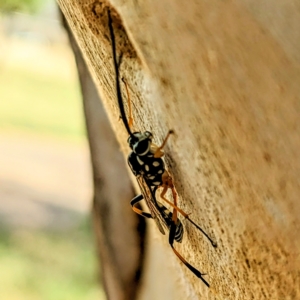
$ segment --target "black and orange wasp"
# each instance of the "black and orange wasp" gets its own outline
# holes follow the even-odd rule
[[[183,237],[184,231],[182,223],[178,217],[178,213],[180,214],[197,228],[210,242],[213,247],[217,247],[217,244],[209,237],[207,233],[192,220],[189,215],[177,206],[177,193],[174,186],[172,177],[167,170],[163,159],[164,153],[163,149],[168,139],[173,132],[172,130],[169,131],[162,144],[158,146],[152,142],[153,138],[152,133],[148,131],[142,132],[138,131],[132,132],[131,128],[133,124],[130,99],[128,87],[126,81],[122,78],[125,85],[128,100],[129,118],[127,119],[124,106],[120,83],[120,76],[119,71],[122,59],[122,53],[117,59],[117,54],[115,38],[112,19],[110,11],[108,9],[108,24],[110,33],[112,49],[113,62],[115,73],[115,80],[117,98],[122,120],[129,136],[128,143],[132,151],[128,157],[128,163],[132,172],[135,176],[141,190],[141,194],[135,197],[130,201],[134,212],[146,218],[153,219],[156,223],[158,228],[162,234],[165,234],[165,230],[169,231],[169,243],[174,253],[183,263],[183,264],[209,287],[209,283],[203,278],[203,274],[185,260],[179,252],[174,247],[174,241],[181,243]],[[159,197],[173,208],[172,212],[157,200],[156,193],[159,188],[163,188]],[[146,212],[137,207],[137,203],[144,199],[150,212]],[[166,193],[170,188],[173,198],[173,203],[166,198]]]

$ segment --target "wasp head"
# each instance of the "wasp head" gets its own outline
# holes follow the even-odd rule
[[[150,149],[151,143],[152,143],[153,135],[148,131],[144,131],[146,132],[135,132],[130,135],[128,139],[128,143],[130,147],[133,151],[135,153],[138,155],[142,156],[147,154]]]

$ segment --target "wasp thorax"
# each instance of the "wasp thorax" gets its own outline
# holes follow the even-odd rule
[[[134,132],[128,139],[128,143],[130,147],[133,151],[135,153],[138,155],[143,156],[141,155],[146,155],[150,149],[150,148],[152,141],[153,136],[152,135],[149,131],[144,131],[146,132]]]

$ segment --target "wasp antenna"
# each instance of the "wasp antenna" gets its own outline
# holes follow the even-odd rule
[[[129,126],[124,107],[120,84],[119,79],[119,68],[122,61],[123,52],[119,57],[119,61],[117,61],[116,45],[115,41],[115,37],[112,23],[112,19],[110,9],[108,9],[108,25],[110,33],[111,39],[112,50],[114,67],[115,71],[116,87],[117,97],[120,110],[121,117],[125,127],[129,135],[132,135],[132,133]]]
[[[121,53],[119,57],[117,65],[118,69],[119,69],[122,62],[123,57],[123,53]],[[122,79],[123,79],[123,78],[122,77]]]
[[[121,79],[123,82],[125,86],[127,95],[128,109],[129,111],[128,124],[131,129],[133,125],[133,120],[132,109],[130,96],[129,91],[128,85],[124,77],[121,78]]]

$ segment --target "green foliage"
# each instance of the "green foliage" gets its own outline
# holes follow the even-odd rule
[[[21,299],[36,300],[42,299],[47,300],[55,300],[60,299],[69,300],[98,300],[105,299],[103,291],[99,286],[97,273],[98,265],[94,248],[94,243],[91,234],[91,229],[85,222],[75,228],[63,231],[27,230],[22,229],[6,230],[3,227],[0,231],[0,264],[1,300]]]
[[[82,140],[85,133],[79,87],[75,81],[59,79],[58,78],[40,74],[25,69],[17,68],[7,68],[3,64],[0,69],[0,93],[1,97],[0,106],[0,129],[20,129],[33,132],[55,136],[70,140]]]
[[[105,299],[103,291],[99,285],[98,266],[93,238],[91,232],[90,220],[81,223],[73,228],[50,229],[46,228],[34,229],[25,229],[21,226],[6,229],[0,219],[0,300],[7,300],[80,300],[98,300]],[[25,54],[29,49],[37,55],[24,55],[26,62],[19,60],[9,59],[9,50],[0,62],[0,133],[9,130],[20,132],[25,131],[45,137],[51,136],[70,141],[82,141],[84,137],[84,128],[81,97],[76,77],[63,76],[58,72],[66,66],[61,65],[56,73],[56,64],[49,70],[44,67],[50,64],[42,64],[37,68],[37,64],[45,59],[38,48],[22,47],[22,43],[18,40],[18,51]],[[60,58],[59,54],[53,51],[51,55]],[[56,61],[53,56],[51,62]]]
[[[41,0],[1,0],[0,3],[0,11],[3,13],[7,14],[11,12],[17,11],[22,12],[36,12],[40,6],[42,2]]]

